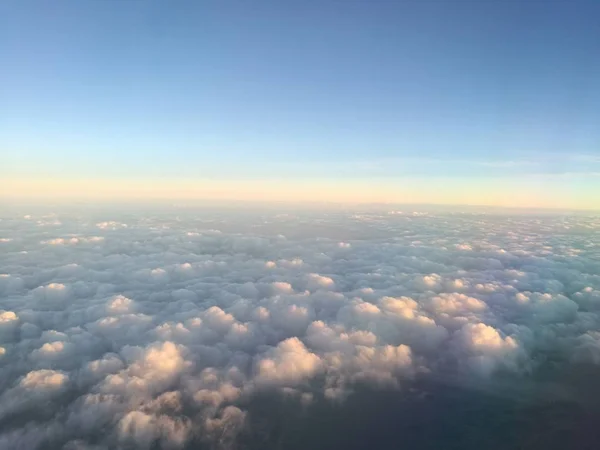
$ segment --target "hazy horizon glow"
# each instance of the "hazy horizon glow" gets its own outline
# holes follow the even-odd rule
[[[282,179],[251,180],[229,179],[171,179],[167,178],[151,179],[136,178],[130,179],[100,179],[96,178],[74,179],[17,178],[4,180],[0,200],[10,201],[35,200],[68,201],[72,200],[95,201],[130,201],[177,200],[220,201],[341,203],[364,204],[378,203],[489,206],[527,208],[576,209],[600,209],[596,180],[569,176],[539,176],[524,178],[482,178],[470,180],[451,178],[407,178],[402,180],[388,179],[339,180],[323,179],[296,180]]]

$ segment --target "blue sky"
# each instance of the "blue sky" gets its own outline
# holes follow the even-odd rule
[[[0,5],[0,53],[6,63],[0,71],[2,106],[0,113],[0,149],[8,158],[0,173],[12,177],[73,177],[122,178],[133,177],[268,178],[309,179],[313,177],[356,179],[407,177],[558,176],[595,176],[600,170],[600,1],[309,1],[297,2],[100,0],[58,1],[6,1]],[[589,189],[600,186],[597,181],[589,181]]]

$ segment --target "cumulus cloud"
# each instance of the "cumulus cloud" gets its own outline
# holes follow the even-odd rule
[[[259,360],[257,364],[257,383],[270,385],[294,386],[313,377],[319,370],[321,366],[321,358],[308,350],[305,346],[298,338],[294,337],[281,342],[272,350]]]
[[[154,213],[136,215],[107,211],[99,218],[70,213],[45,217],[21,213],[0,222],[4,251],[0,269],[0,448],[125,449],[232,447],[241,434],[252,432],[254,402],[263,396],[280,398],[300,410],[351,398],[363,389],[413,392],[421,380],[462,380],[462,385],[483,382],[498,386],[507,378],[517,384],[551,365],[557,374],[572,367],[600,367],[600,272],[599,257],[600,221],[588,216],[554,217],[410,214],[380,212],[340,213],[314,212],[306,217],[271,213],[246,216],[208,210],[199,215]]]
[[[0,336],[5,335],[10,335],[16,328],[18,326],[19,320],[18,316],[12,311],[8,311],[0,310]]]
[[[46,285],[38,287],[32,291],[33,296],[37,301],[37,307],[41,310],[47,309],[52,310],[59,310],[65,308],[71,298],[71,292],[68,286],[62,283],[53,282]]]
[[[131,313],[134,311],[135,307],[134,301],[122,295],[116,295],[107,302],[107,313],[116,315],[121,314]]]
[[[63,238],[56,238],[48,240],[41,241],[42,244],[53,245],[75,245],[89,243],[97,243],[103,241],[105,237],[97,236],[85,237],[77,236],[79,237]]]
[[[62,387],[68,381],[68,377],[66,374],[53,370],[44,369],[30,372],[20,381],[19,386],[31,390],[54,390]]]
[[[332,278],[314,273],[307,274],[307,282],[308,288],[313,290],[320,289],[332,289],[335,287],[335,283]]]
[[[470,368],[483,375],[488,375],[501,365],[506,366],[510,369],[513,369],[514,359],[518,354],[519,350],[519,345],[517,340],[510,336],[503,336],[498,330],[491,326],[483,323],[466,323],[456,334],[456,340],[461,347],[464,348],[468,356],[466,362]]]

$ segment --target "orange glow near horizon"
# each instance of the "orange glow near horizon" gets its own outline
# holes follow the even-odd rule
[[[92,201],[167,200],[265,201],[290,202],[373,203],[412,203],[450,205],[481,205],[488,206],[575,209],[600,209],[600,200],[594,194],[595,190],[569,179],[553,180],[542,178],[516,179],[495,178],[472,180],[445,178],[407,178],[399,180],[309,180],[247,180],[133,179],[118,178],[108,179],[91,179],[13,178],[3,180],[0,200],[88,200]]]

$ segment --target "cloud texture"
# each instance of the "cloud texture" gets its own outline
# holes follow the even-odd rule
[[[31,212],[4,214],[0,228],[0,448],[129,449],[178,449],[199,445],[229,447],[249,425],[252,400],[264,394],[285,397],[304,409],[321,402],[342,403],[363,388],[401,390],[426,377],[463,385],[493,385],[501,380],[531,380],[550,365],[557,370],[600,366],[600,218],[589,216],[532,216],[370,211],[295,213],[173,209],[160,212],[103,212],[46,214]]]

